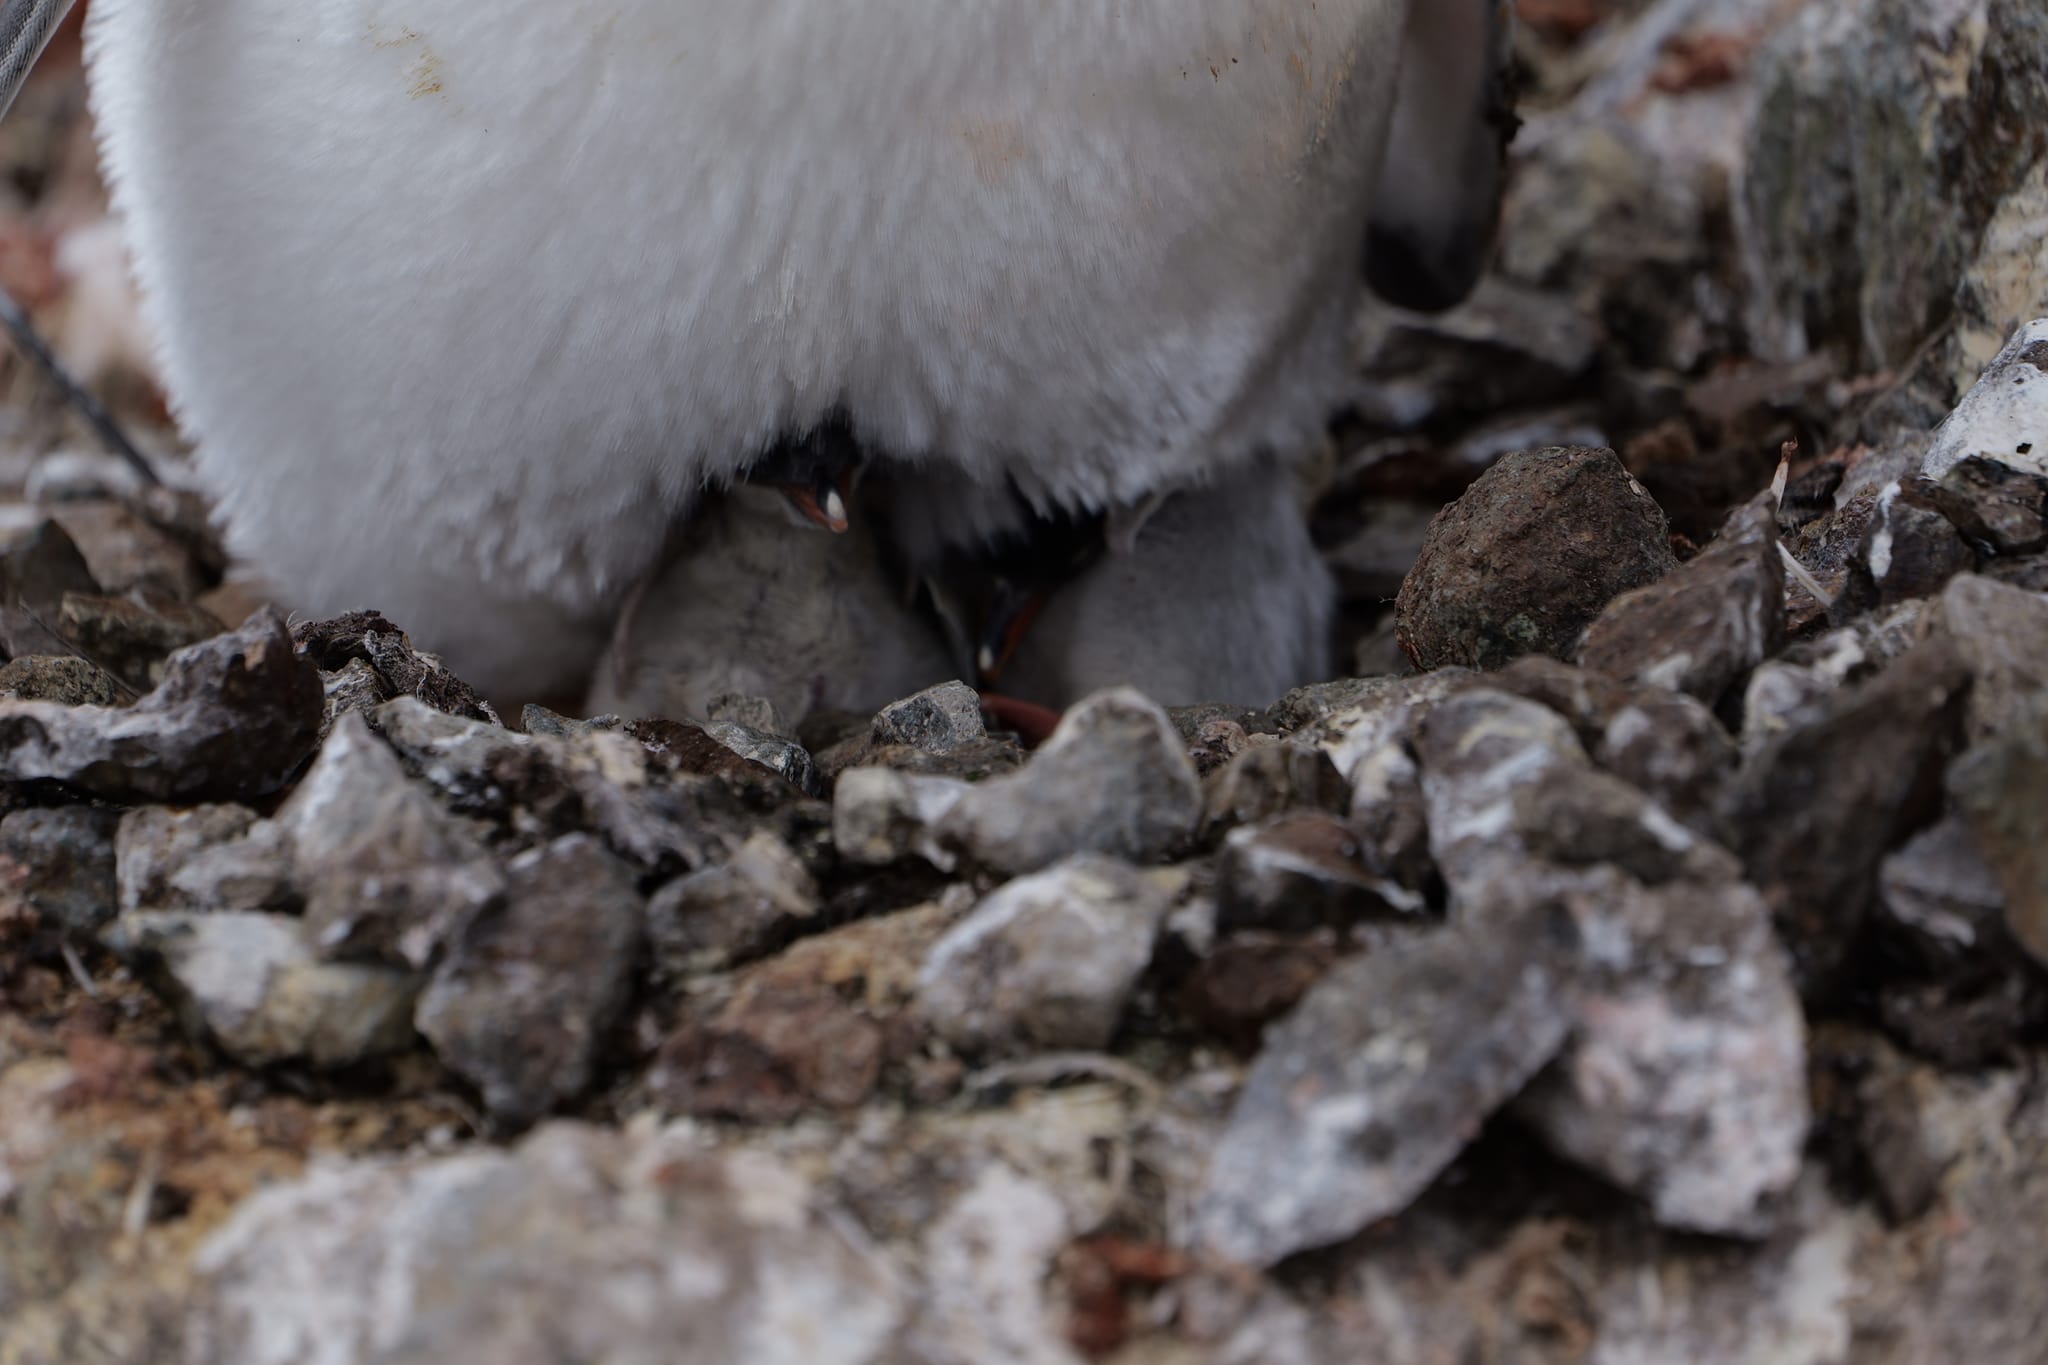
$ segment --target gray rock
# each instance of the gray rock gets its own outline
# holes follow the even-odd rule
[[[138,587],[154,589],[183,600],[196,599],[207,587],[207,573],[194,552],[194,543],[157,525],[135,505],[109,499],[74,500],[49,506],[48,513],[76,545],[104,593],[121,594]]]
[[[1488,679],[1489,686],[1542,703],[1569,721],[1596,764],[1653,797],[1674,816],[1695,829],[1706,829],[1721,784],[1734,772],[1739,756],[1735,741],[1707,707],[1692,696],[1651,685],[1620,683],[1600,674],[1541,657],[1529,657]]]
[[[1880,870],[1880,905],[1890,941],[1906,944],[1915,960],[1926,969],[1939,972],[1995,966],[2011,952],[2004,926],[2005,894],[1994,870],[1986,863],[1967,818],[1957,813],[1920,832],[1884,861]]]
[[[725,862],[687,874],[664,887],[648,902],[648,930],[657,973],[672,981],[742,963],[767,954],[816,925],[820,910],[818,888],[803,864],[782,840],[766,830],[755,833]]]
[[[493,1115],[509,1125],[524,1126],[590,1085],[608,1030],[630,1001],[643,934],[643,904],[628,870],[589,836],[571,835],[520,856],[505,867],[505,894],[500,906],[470,919],[418,1003],[417,1024],[446,1065],[476,1086]]]
[[[116,841],[120,911],[261,911],[298,909],[301,899],[292,877],[291,849],[281,830],[273,822],[259,822],[254,811],[241,805],[223,804],[182,808],[148,806],[123,813]]]
[[[223,631],[223,624],[202,608],[165,596],[138,590],[127,597],[67,593],[56,619],[57,629],[85,655],[120,677],[128,685],[144,692],[161,680],[167,659],[175,651],[197,644]]]
[[[319,671],[295,653],[282,617],[272,609],[253,615],[243,628],[173,654],[161,685],[130,708],[69,707],[38,701],[0,701],[0,780],[57,780],[111,800],[245,799],[280,788],[314,745],[324,710]]]
[[[1114,689],[1088,697],[1068,710],[1054,734],[1021,769],[973,783],[873,768],[849,769],[839,779],[834,800],[834,838],[841,855],[872,866],[914,854],[947,871],[961,857],[1011,876],[1035,871],[1077,853],[1094,852],[1138,862],[1154,861],[1194,834],[1203,810],[1201,784],[1170,720],[1159,707],[1131,689]]]
[[[416,773],[439,791],[458,812],[506,822],[528,837],[594,830],[613,852],[644,869],[670,873],[713,863],[739,842],[752,815],[719,779],[671,769],[672,754],[662,754],[629,731],[589,730],[562,737],[517,734],[491,722],[458,717],[403,696],[378,709],[374,726]],[[775,782],[695,727],[684,727],[690,739],[729,763]]]
[[[408,971],[376,965],[322,962],[303,923],[289,917],[243,912],[196,913],[142,912],[122,915],[102,932],[101,939],[172,1003],[190,1034],[212,1041],[241,1064],[258,1067],[293,1061],[331,1069],[407,1048],[413,1039],[412,1012],[421,981]]]
[[[2043,812],[2048,810],[2048,692],[2038,693],[2002,734],[1982,741],[1958,758],[1947,775],[1947,786],[1957,806],[1967,818],[1982,857],[1994,873],[2005,898],[2005,924],[2013,939],[2039,964],[2048,968],[2048,840],[2043,840]]]
[[[1181,876],[1168,872],[1147,873],[1108,858],[1085,854],[1000,887],[935,944],[918,977],[918,1009],[935,1032],[963,1051],[997,1056],[1066,1049],[1095,1050],[1109,1045],[1137,979],[1149,963],[1160,924],[1176,896]]]
[[[835,786],[833,810],[833,839],[840,856],[856,864],[879,866],[917,855],[943,871],[949,871],[958,863],[953,853],[939,843],[936,831],[943,818],[971,791],[969,784],[952,778],[903,773],[890,768],[851,768],[841,774]]]
[[[707,722],[725,722],[767,735],[786,738],[793,736],[793,728],[769,698],[731,691],[714,697],[705,706],[704,717]]]
[[[1403,649],[1424,670],[1451,665],[1494,669],[1528,653],[1570,659],[1587,627],[1616,596],[1657,581],[1676,565],[1663,512],[1609,449],[1578,447],[1523,451],[1504,457],[1433,521],[1422,555],[1406,580],[1395,608]]]
[[[1767,494],[1733,513],[1715,540],[1703,553],[1656,583],[1628,592],[1612,601],[1588,629],[1578,655],[1582,666],[1614,677],[1687,693],[1714,707],[1731,688],[1741,685],[1758,664],[1777,653],[1784,643],[1784,572],[1780,559],[1773,500]]]
[[[1296,809],[1343,813],[1351,803],[1347,785],[1325,750],[1303,742],[1288,740],[1248,746],[1205,778],[1203,830],[1206,837],[1243,826],[1257,824]]]
[[[300,651],[328,673],[344,669],[352,660],[365,664],[374,675],[385,698],[408,698],[449,714],[499,724],[495,710],[473,688],[454,676],[436,656],[415,650],[407,634],[374,611],[354,611],[335,618],[302,623],[292,633]]]
[[[346,661],[339,670],[321,673],[325,697],[325,719],[322,731],[322,740],[341,716],[354,713],[371,717],[382,704],[390,699],[389,689],[365,660],[353,658]]]
[[[1577,962],[1574,1034],[1558,1064],[1536,1079],[1516,1107],[1554,1148],[1643,1197],[1665,1226],[1719,1234],[1762,1235],[1770,1230],[1773,1201],[1798,1177],[1810,1123],[1804,1017],[1783,950],[1773,937],[1768,913],[1755,890],[1742,881],[1679,881],[1647,888],[1611,867],[1558,876],[1533,870],[1500,888],[1503,897],[1534,897],[1567,907],[1584,948]]]
[[[2048,690],[2048,594],[2024,590],[1968,574],[1951,581],[1939,600],[1937,617],[1974,677],[1966,714],[1971,739],[1980,741],[2008,731],[2034,699]]]
[[[946,753],[980,742],[987,737],[978,693],[960,681],[951,681],[922,691],[884,707],[874,719],[872,734],[877,744],[900,744],[931,752]]]
[[[1941,480],[1970,458],[1996,462],[2023,476],[2048,477],[2048,318],[2035,319],[2019,329],[1936,433],[1919,470],[1928,479]],[[2048,94],[2048,27],[2035,20],[2042,33],[2042,90]],[[1997,545],[2007,551],[2020,548],[2011,542]]]
[[[1218,928],[1225,932],[1250,928],[1284,932],[1350,924],[1364,918],[1418,916],[1427,910],[1425,898],[1375,871],[1361,837],[1336,817],[1318,812],[1296,812],[1264,824],[1237,829],[1227,837],[1218,866]]]
[[[1535,858],[1567,866],[1614,863],[1646,882],[1664,882],[1716,861],[1716,852],[1638,790],[1592,766],[1570,725],[1554,712],[1534,702],[1489,689],[1471,689],[1438,705],[1424,721],[1418,747],[1433,855],[1451,891],[1453,913],[1484,899],[1503,870]]]
[[[738,755],[775,773],[807,795],[818,796],[824,793],[823,779],[810,753],[795,741],[776,733],[722,720],[710,720],[703,725],[705,732]]]
[[[53,927],[73,936],[88,937],[116,914],[115,855],[114,836],[119,814],[82,805],[60,808],[19,810],[0,818],[0,899],[18,900]]]
[[[46,622],[54,622],[67,593],[98,594],[101,590],[76,544],[58,523],[46,519],[0,548],[0,600],[9,610],[23,605]],[[20,652],[10,639],[10,652]]]
[[[1848,347],[1852,373],[1904,368],[1949,313],[1989,223],[2043,153],[2037,111],[2048,98],[2048,23],[2031,0],[1961,0],[1932,6],[1917,0],[1848,0],[1835,4],[1809,4],[1757,61],[1758,106],[1738,193],[1741,254],[1750,277],[1752,345],[1767,360],[1789,361],[1834,344]],[[1983,128],[2015,129],[2011,136],[1986,139]]]
[[[2048,547],[2048,475],[2020,468],[2004,460],[1972,454],[1961,459],[1937,479],[1919,479],[1912,482],[1912,498],[1935,509],[1964,536],[1998,555],[2027,556]]]
[[[395,755],[359,714],[347,714],[335,723],[314,763],[278,813],[276,824],[293,849],[293,876],[304,897],[306,921],[324,957],[385,960],[425,969],[465,923],[503,892],[503,877],[476,839],[435,801],[426,787],[407,776]]]
[[[1467,1144],[1485,1121],[1558,1052],[1571,1026],[1571,1005],[1550,923],[1541,918],[1511,928],[1472,932],[1454,929],[1338,966],[1313,987],[1295,1012],[1271,1029],[1216,1149],[1194,1210],[1196,1237],[1207,1250],[1225,1258],[1264,1267],[1302,1250],[1335,1243],[1406,1207]]]
[[[68,706],[115,706],[123,697],[124,690],[119,682],[96,664],[76,656],[27,655],[12,659],[0,668],[0,699],[46,701]]]
[[[1920,643],[1927,604],[1912,601],[1789,648],[1781,658],[1765,663],[1753,674],[1744,696],[1741,744],[1750,753],[1791,729],[1803,712],[1853,683],[1864,681]]]
[[[889,1343],[904,1314],[904,1287],[884,1259],[792,1169],[763,1154],[707,1152],[691,1131],[608,1131],[561,1123],[541,1130],[511,1150],[478,1149],[447,1156],[328,1162],[252,1196],[212,1235],[197,1259],[200,1276],[186,1310],[188,1365],[340,1365],[372,1359],[386,1365],[472,1360],[502,1365],[550,1365],[559,1361],[673,1362],[677,1365],[868,1365],[899,1358]]]

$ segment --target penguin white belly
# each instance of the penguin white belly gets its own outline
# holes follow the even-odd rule
[[[669,0],[480,4],[473,0],[95,0],[89,35],[95,114],[168,384],[239,550],[305,611],[377,606],[490,686],[548,687],[583,670],[617,604],[704,483],[725,480],[773,441],[842,411],[865,443],[894,457],[951,461],[977,479],[1012,474],[1034,499],[1099,506],[1315,431],[1344,380],[1343,340],[1400,47],[1401,0]]]

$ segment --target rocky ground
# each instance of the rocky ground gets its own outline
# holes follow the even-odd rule
[[[2048,430],[2048,305],[2048,15],[2035,0],[1521,0],[1529,89],[1500,266],[1471,305],[1438,319],[1370,311],[1360,325],[1361,392],[1322,461],[1316,528],[1345,589],[1348,677],[1245,711],[1097,695],[1028,753],[957,684],[785,736],[741,705],[706,725],[500,716],[376,613],[293,625],[236,589],[134,358],[62,53],[6,125],[0,272],[159,457],[163,487],[98,454],[29,371],[6,372],[0,566],[0,1362],[804,1361],[1025,1362],[2039,1362],[2048,1334]]]

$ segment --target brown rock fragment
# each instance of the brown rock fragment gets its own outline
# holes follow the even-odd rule
[[[1784,638],[1784,571],[1780,561],[1773,502],[1766,494],[1732,514],[1713,543],[1703,553],[1659,581],[1616,597],[1592,624],[1578,653],[1584,667],[1622,679],[1689,693],[1711,707],[1782,646]]]
[[[1587,447],[1556,447],[1518,452],[1502,459],[1432,523],[1421,557],[1403,585],[1395,608],[1402,646],[1426,670],[1451,665],[1495,669],[1526,653],[1571,658],[1588,624],[1619,594],[1655,582],[1675,566],[1663,513],[1610,450]]]

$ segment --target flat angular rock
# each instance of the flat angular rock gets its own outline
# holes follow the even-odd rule
[[[305,918],[325,957],[387,960],[418,968],[429,966],[450,936],[503,892],[503,877],[477,841],[433,799],[426,787],[407,776],[391,748],[371,732],[363,716],[350,713],[336,722],[313,765],[278,812],[277,823],[293,850],[294,878],[304,897]]]
[[[1734,512],[1704,552],[1654,584],[1627,592],[1610,603],[1588,629],[1578,655],[1582,666],[1618,678],[1684,692],[1713,707],[1762,661],[1776,654],[1784,642],[1784,572],[1779,556],[1774,503],[1767,495]]]
[[[148,806],[123,813],[116,841],[120,908],[123,913],[138,911],[277,911],[298,909],[301,898],[292,878],[291,850],[281,830],[271,822],[259,822],[254,810],[231,803],[182,808]]]
[[[672,980],[749,961],[765,955],[815,925],[821,911],[818,888],[800,859],[774,834],[762,830],[751,836],[727,861],[687,874],[657,891],[648,905],[649,936],[657,974]]]
[[[1106,857],[1083,855],[999,887],[936,944],[919,974],[918,1007],[933,1031],[964,1052],[1000,1056],[1042,1051],[1102,1049],[1110,1043],[1132,990],[1150,960],[1159,926],[1171,905],[1180,878],[1174,873],[1146,873]]]
[[[885,1260],[795,1172],[763,1154],[706,1152],[689,1132],[611,1131],[561,1123],[541,1130],[511,1150],[479,1149],[446,1156],[327,1162],[252,1197],[210,1238],[198,1257],[199,1278],[186,1311],[186,1361],[226,1365],[417,1365],[470,1359],[500,1365],[553,1365],[560,1361],[672,1362],[676,1365],[877,1365],[900,1358],[890,1340],[904,1314],[904,1288]]]
[[[237,1061],[253,1068],[294,1061],[324,1068],[342,1067],[407,1048],[414,1037],[412,1016],[421,981],[414,973],[380,965],[321,962],[304,924],[290,917],[240,912],[190,913],[145,912],[122,915],[102,932],[102,942],[145,976],[174,1006],[193,1036],[209,1039]]]
[[[1542,703],[1569,721],[1595,764],[1651,796],[1687,825],[1704,829],[1721,785],[1734,772],[1739,756],[1737,744],[1712,711],[1694,697],[1651,685],[1622,683],[1595,672],[1532,655],[1487,680],[1491,686]]]
[[[120,817],[116,812],[84,806],[19,810],[0,818],[0,901],[17,899],[52,926],[79,937],[88,937],[116,914],[114,834]]]
[[[1427,911],[1424,898],[1378,872],[1371,864],[1370,851],[1358,833],[1336,817],[1319,812],[1297,812],[1260,825],[1235,830],[1226,838],[1218,867],[1218,928],[1225,932],[1251,927],[1282,932],[1351,924],[1363,918],[1417,916]]]
[[[1744,860],[1751,878],[1765,894],[1807,987],[1824,986],[1859,945],[1874,900],[1879,866],[1898,838],[1931,818],[1939,800],[1941,772],[1959,745],[1969,676],[1951,641],[1938,635],[1869,680],[1825,696],[1786,717],[1783,729],[1750,754],[1723,794],[1722,817],[1731,848]]]
[[[502,906],[470,919],[419,1001],[416,1023],[446,1065],[476,1086],[493,1115],[508,1125],[523,1126],[586,1089],[593,1079],[606,1034],[631,999],[635,966],[643,940],[643,904],[628,870],[589,836],[571,835],[520,856],[506,865]]]
[[[1423,670],[1457,665],[1491,670],[1529,653],[1572,658],[1588,625],[1620,594],[1656,582],[1675,566],[1664,515],[1610,449],[1554,447],[1511,454],[1501,460],[1432,523],[1422,555],[1404,583],[1395,609],[1403,650]]]
[[[1572,1010],[1550,924],[1539,921],[1508,931],[1469,932],[1455,929],[1344,964],[1323,978],[1284,1021],[1272,1027],[1213,1155],[1195,1206],[1195,1236],[1207,1252],[1231,1260],[1264,1267],[1302,1250],[1335,1243],[1408,1206],[1477,1133],[1482,1123],[1558,1053],[1570,1029]]]
[[[319,671],[295,653],[282,617],[272,609],[254,615],[243,627],[172,655],[160,686],[129,708],[67,707],[48,702],[0,701],[0,780],[56,780],[108,799],[138,801],[241,799],[267,794],[281,787],[316,742],[324,708]]]
[[[825,789],[823,779],[810,753],[795,741],[773,732],[725,720],[712,720],[705,723],[703,731],[736,754],[774,773],[807,795],[821,796]]]
[[[920,692],[884,707],[875,718],[871,734],[877,744],[900,744],[935,753],[947,753],[979,742],[988,737],[977,692],[960,681],[952,681]]]
[[[2048,475],[1994,458],[1974,454],[1963,458],[1936,479],[1923,478],[1913,483],[1913,498],[1939,511],[1964,537],[2001,555],[2031,555],[2048,547]]]

